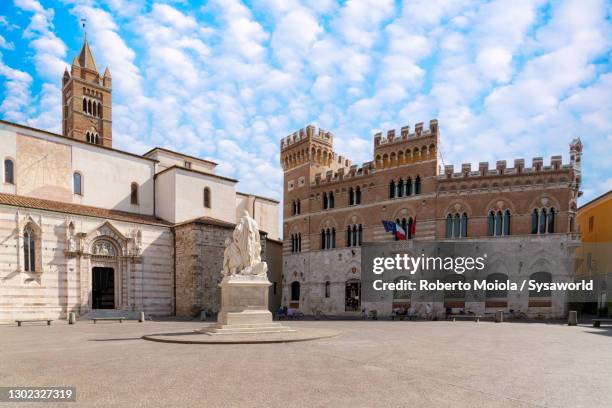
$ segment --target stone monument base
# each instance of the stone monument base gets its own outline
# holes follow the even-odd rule
[[[203,328],[199,332],[210,335],[245,334],[280,333],[296,331],[273,321],[271,313],[268,309],[268,292],[271,285],[266,276],[242,275],[225,276],[220,284],[221,290],[221,310],[218,315],[217,324]]]

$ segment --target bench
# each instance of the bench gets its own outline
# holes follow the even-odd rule
[[[474,320],[475,322],[479,322],[482,317],[481,315],[462,314],[460,315],[449,315],[449,319],[450,317],[454,323],[456,320],[457,319],[470,320]]]
[[[26,320],[15,320],[18,325],[18,327],[22,327],[22,323],[29,322],[39,322],[46,321],[48,326],[50,326],[53,319],[30,319]]]
[[[94,324],[96,324],[96,321],[118,321],[121,323],[123,323],[121,322],[127,318],[123,317],[99,317],[97,318],[92,318]]]
[[[593,319],[593,327],[600,327],[601,325],[601,323],[608,323],[612,324],[612,319],[607,319],[603,318],[605,319]]]

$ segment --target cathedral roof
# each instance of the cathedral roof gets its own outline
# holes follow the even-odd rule
[[[93,70],[98,72],[93,55],[90,48],[87,40],[85,40],[81,50],[78,58],[80,66],[86,68]]]

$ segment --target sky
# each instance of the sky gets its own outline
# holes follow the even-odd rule
[[[507,1],[383,0],[250,0],[172,1],[0,0],[0,118],[61,133],[61,76],[81,47],[84,35],[79,19],[86,19],[87,35],[100,72],[108,65],[113,79],[113,146],[140,155],[156,145],[219,162],[218,173],[239,179],[238,190],[281,200],[283,181],[279,158],[279,140],[310,123],[334,133],[335,150],[358,164],[372,159],[374,133],[438,118],[443,164],[453,164],[458,172],[462,163],[471,162],[474,170],[484,160],[494,169],[496,160],[506,160],[511,168],[515,158],[525,158],[528,167],[533,157],[543,156],[547,166],[552,155],[561,154],[567,164],[571,139],[579,136],[584,144],[582,204],[612,188],[612,41],[612,2],[593,0],[559,1],[521,0]]]

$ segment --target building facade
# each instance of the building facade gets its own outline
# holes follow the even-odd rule
[[[394,241],[393,235],[384,231],[382,220],[396,221],[407,233],[408,239],[445,242],[477,240],[528,243],[533,250],[523,252],[520,267],[507,266],[499,271],[512,279],[535,274],[541,278],[551,280],[570,280],[573,272],[560,268],[555,259],[578,241],[574,226],[580,185],[582,144],[577,138],[569,146],[570,160],[564,165],[560,156],[553,156],[546,166],[541,157],[535,157],[527,168],[523,159],[514,160],[514,167],[508,167],[506,161],[498,161],[492,170],[487,162],[480,162],[478,169],[472,169],[470,164],[463,164],[457,173],[452,165],[442,167],[439,157],[440,140],[437,120],[430,120],[428,128],[419,122],[411,133],[409,126],[398,131],[390,130],[385,137],[380,133],[374,136],[372,161],[359,166],[334,151],[332,133],[309,126],[281,140],[281,164],[284,170],[283,247],[283,304],[310,313],[320,311],[333,314],[356,313],[366,306],[361,304],[361,248],[362,244]],[[497,302],[497,308],[514,309],[535,316],[557,316],[565,313],[564,300],[550,298],[537,300],[527,299]],[[393,299],[368,306],[385,313],[399,304],[421,308],[423,301],[398,298],[397,293]],[[455,299],[452,305],[481,313],[494,306],[484,300]],[[548,243],[559,243],[557,255],[544,247]],[[451,303],[444,301],[433,308],[444,309]]]
[[[202,309],[217,310],[216,283],[220,278],[225,240],[230,236],[236,221],[245,211],[258,222],[264,243],[262,257],[277,266],[281,260],[277,250],[268,251],[266,243],[278,241],[278,201],[236,191],[237,180],[215,174],[217,163],[162,148],[155,148],[141,156],[112,148],[111,72],[98,73],[89,45],[85,42],[79,56],[63,76],[63,135],[0,120],[0,157],[2,161],[2,177],[0,181],[0,322],[23,318],[65,318],[70,311],[82,315],[99,311],[123,313],[143,311],[155,315],[198,315]],[[270,270],[270,278],[280,286],[280,268]]]

